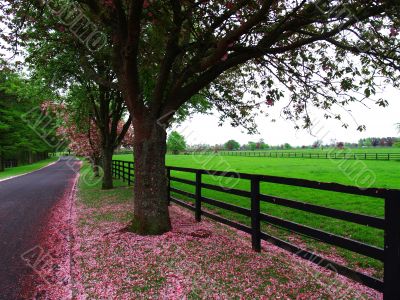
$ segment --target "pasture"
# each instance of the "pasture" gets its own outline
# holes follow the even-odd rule
[[[324,182],[335,182],[343,184],[364,187],[400,188],[400,161],[382,161],[336,160],[326,159],[320,160],[308,159],[249,157],[238,157],[218,155],[167,155],[165,164],[173,166],[268,175],[314,180]],[[268,183],[262,183],[261,188],[261,193],[314,204],[373,216],[384,217],[384,212],[383,200],[369,197],[353,195]],[[261,203],[261,208],[263,212],[279,217],[376,246],[383,247],[383,231],[352,223],[267,203]],[[372,275],[382,278],[382,263],[348,251],[317,242],[276,227],[265,225],[262,229],[286,240],[293,240],[297,243],[304,243],[308,249],[330,256],[337,256],[336,260],[344,260],[345,264],[351,267],[369,270]],[[204,196],[250,209],[250,199],[210,190],[204,190]],[[222,182],[220,177],[206,175],[203,182],[249,191],[249,180],[230,180],[226,177]],[[249,224],[249,218],[217,208],[211,208],[217,213],[245,224]],[[195,187],[173,181],[173,187],[193,193]],[[194,180],[194,175],[182,172],[173,172],[171,176]],[[113,159],[132,161],[132,155],[116,155]]]

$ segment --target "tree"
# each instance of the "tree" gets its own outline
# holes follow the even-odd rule
[[[263,150],[270,148],[268,147],[270,146],[263,141],[265,140],[261,138],[257,143],[256,145],[256,149]]]
[[[256,145],[257,146],[255,142],[249,141],[246,148],[249,150],[253,151],[256,149]]]
[[[283,146],[284,149],[291,149],[292,147],[289,143],[285,143]]]
[[[45,101],[40,108],[47,114],[51,114],[52,118],[60,120],[57,125],[57,135],[64,140],[68,142],[68,148],[76,154],[76,155],[88,158],[90,160],[95,176],[99,176],[99,167],[104,154],[104,142],[102,133],[96,124],[95,119],[88,114],[78,110],[73,110],[69,109],[63,104],[56,103],[51,101]],[[120,143],[126,146],[132,145],[133,136],[132,131],[129,129],[123,134],[124,138]],[[120,121],[116,127],[116,135],[121,137],[121,133],[125,132],[126,122]],[[105,172],[103,167],[102,169],[103,177]],[[113,126],[111,123],[109,127]],[[104,185],[104,178],[103,180],[103,187]]]
[[[364,145],[368,147],[372,146],[372,138],[366,138],[364,144]]]
[[[322,141],[321,140],[317,140],[313,142],[312,147],[312,148],[317,149],[315,148],[320,148],[322,145]]]
[[[172,131],[168,137],[167,144],[167,149],[173,153],[174,154],[179,154],[180,151],[184,151],[186,148],[187,147],[186,142],[184,136],[180,134],[176,131]]]
[[[378,138],[373,137],[375,138],[371,138],[371,145],[374,147],[378,146],[380,143],[380,139]]]
[[[199,94],[209,100],[210,105],[221,111],[221,120],[230,119],[233,126],[243,125],[251,132],[255,132],[253,111],[264,111],[287,93],[291,103],[283,110],[288,119],[303,119],[306,127],[312,125],[307,108],[313,105],[327,111],[325,117],[340,119],[340,114],[328,112],[333,108],[361,100],[355,97],[362,92],[367,99],[376,92],[375,77],[382,76],[398,87],[399,41],[396,37],[397,32],[399,3],[395,1],[358,0],[350,1],[291,1],[247,0],[234,2],[208,1],[153,1],[141,0],[123,1],[115,0],[65,1],[63,6],[43,6],[41,1],[9,1],[12,10],[11,35],[7,40],[14,46],[16,41],[29,41],[31,26],[44,27],[49,33],[48,26],[60,27],[59,21],[67,15],[72,18],[81,12],[100,30],[100,35],[87,30],[78,34],[75,30],[64,30],[65,35],[74,35],[77,41],[84,41],[77,49],[83,65],[91,58],[96,41],[100,41],[97,46],[105,45],[96,54],[112,64],[117,80],[107,84],[117,85],[132,116],[135,137],[134,146],[135,165],[134,208],[134,229],[140,233],[162,233],[170,229],[167,201],[166,178],[165,174],[166,128],[178,116],[199,101]],[[99,82],[106,82],[95,72],[87,71]],[[376,102],[383,107],[388,103],[383,99]],[[246,92],[253,97],[243,97]],[[90,40],[96,34],[99,39]],[[284,91],[279,86],[284,86],[288,89]]]
[[[0,171],[3,171],[3,163],[4,159],[16,159],[18,164],[25,163],[32,163],[37,160],[46,158],[48,152],[53,150],[58,144],[55,134],[55,127],[54,120],[46,119],[41,115],[40,106],[41,97],[51,96],[51,93],[42,86],[40,82],[28,81],[11,70],[0,72]]]
[[[112,168],[112,159],[115,149],[120,145],[131,125],[131,117],[126,116],[127,108],[120,91],[103,82],[97,82],[88,74],[87,69],[96,70],[97,75],[102,77],[105,82],[112,82],[116,76],[110,67],[110,63],[97,56],[92,56],[84,69],[81,63],[80,54],[76,52],[74,40],[65,36],[60,30],[38,34],[36,42],[28,45],[27,50],[28,55],[26,59],[32,70],[33,76],[44,79],[51,86],[55,89],[67,89],[66,97],[63,98],[70,115],[78,124],[83,120],[85,125],[89,117],[100,134],[101,148],[100,156],[95,158],[95,164],[101,164],[103,169],[102,184],[103,189],[113,189]],[[118,127],[123,120],[122,129]],[[62,36],[63,42],[59,43]]]
[[[124,122],[123,119],[126,107],[125,106],[120,92],[110,89],[105,86],[99,85],[94,82],[86,81],[84,86],[80,85],[76,85],[70,88],[69,103],[72,107],[71,111],[79,112],[79,119],[86,119],[90,117],[100,136],[101,156],[103,172],[102,185],[102,189],[109,189],[113,188],[112,171],[112,158],[115,150],[122,142],[125,138],[125,144],[133,145],[133,139],[127,143],[125,137],[131,126],[131,119],[129,116]]]
[[[339,149],[343,149],[344,147],[344,143],[342,142],[337,142],[336,147]]]
[[[236,141],[234,140],[231,140],[227,141],[224,145],[224,149],[227,150],[231,151],[234,150],[238,150],[240,148],[240,144]]]
[[[391,147],[392,147],[396,139],[397,138],[391,137],[387,137],[385,143],[386,146]]]
[[[66,126],[59,128],[58,133],[64,138],[69,140],[69,144],[68,146],[76,155],[88,158],[92,166],[95,178],[100,176],[99,171],[99,167],[101,159],[102,154],[101,149],[101,137],[93,121],[89,119],[88,120],[87,128],[83,129],[73,125],[73,123],[70,123]]]

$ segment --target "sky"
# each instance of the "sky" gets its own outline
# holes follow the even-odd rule
[[[311,110],[311,119],[315,121],[311,131],[303,129],[295,130],[293,121],[288,121],[280,117],[280,113],[286,102],[281,102],[269,108],[270,117],[259,116],[256,120],[258,127],[259,134],[251,135],[247,134],[243,128],[232,128],[228,122],[219,128],[218,123],[218,112],[215,112],[211,115],[205,115],[197,114],[177,127],[172,128],[184,135],[189,144],[207,144],[211,145],[222,144],[231,139],[237,140],[241,144],[245,144],[249,141],[258,141],[261,137],[268,145],[279,145],[288,143],[294,146],[310,145],[317,140],[323,140],[324,143],[329,143],[333,138],[337,141],[350,142],[358,142],[359,138],[374,137],[400,136],[394,124],[400,123],[400,92],[389,85],[380,96],[388,100],[390,106],[383,108],[371,102],[367,107],[359,103],[354,103],[348,106],[351,111],[351,116],[343,111],[342,116],[350,126],[346,129],[341,127],[341,123],[336,120],[325,120],[322,116],[321,111],[315,110]],[[366,125],[366,130],[362,132],[357,131],[358,124]],[[273,119],[277,120],[274,122],[270,121]]]

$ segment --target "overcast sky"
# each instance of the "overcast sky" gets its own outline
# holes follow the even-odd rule
[[[312,144],[315,140],[320,139],[327,143],[332,139],[345,142],[358,142],[359,138],[373,137],[399,136],[394,124],[400,122],[400,91],[388,86],[382,95],[389,101],[389,106],[385,108],[380,107],[372,102],[368,107],[358,103],[353,103],[350,107],[352,114],[350,115],[343,111],[342,115],[350,126],[346,129],[342,128],[340,122],[333,120],[327,121],[321,117],[321,111],[315,110],[312,111],[312,118],[315,124],[311,133],[306,130],[295,130],[293,122],[284,120],[280,116],[281,111],[286,102],[277,103],[274,107],[269,108],[270,117],[258,117],[257,122],[260,134],[252,135],[247,134],[242,128],[232,128],[228,122],[221,127],[218,126],[218,113],[211,115],[203,115],[197,114],[175,129],[186,137],[189,144],[198,144],[203,143],[212,145],[217,144],[221,144],[230,139],[234,139],[242,144],[251,141],[256,141],[262,138],[270,145],[279,145],[287,142],[295,146],[308,145]],[[356,130],[357,123],[366,125],[366,131],[360,132]],[[277,122],[270,122],[275,118]]]

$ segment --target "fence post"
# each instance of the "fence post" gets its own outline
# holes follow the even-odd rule
[[[128,187],[131,183],[131,165],[129,161],[128,164]]]
[[[199,170],[197,171],[196,172],[196,179],[195,196],[196,194],[195,203],[195,217],[196,221],[200,222],[201,220],[201,183],[202,185],[201,175],[202,175],[200,170]]]
[[[385,197],[385,225],[384,258],[384,300],[400,299],[400,290],[399,286],[400,280],[400,220],[399,216],[400,208],[400,197],[399,193],[391,192]]]
[[[171,169],[168,167],[166,167],[167,175],[167,194],[168,200],[167,198],[168,206],[170,206],[171,192],[171,183],[170,179],[171,175]]]
[[[260,202],[259,198],[260,188],[260,182],[258,178],[259,177],[254,176],[251,180],[251,217],[252,239],[252,249],[257,252],[261,252],[260,224]]]

